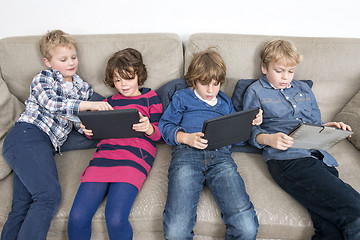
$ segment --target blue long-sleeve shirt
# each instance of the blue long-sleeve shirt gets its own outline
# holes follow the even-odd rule
[[[316,150],[290,148],[283,150],[276,149],[269,146],[260,145],[256,140],[256,136],[261,133],[272,134],[280,132],[287,134],[292,129],[300,122],[315,124],[324,124],[321,120],[321,114],[314,95],[310,88],[306,83],[292,79],[291,87],[283,89],[275,89],[268,81],[265,75],[251,85],[250,85],[245,93],[243,102],[244,110],[255,107],[263,109],[263,123],[259,126],[254,126],[249,143],[259,148],[263,148],[263,155],[265,162],[271,159],[282,160],[286,160],[307,157],[312,157],[312,153],[316,152]],[[330,154],[325,151],[319,151],[324,155],[323,162],[330,166],[337,166],[337,162]]]
[[[231,99],[228,97],[220,90],[217,96],[218,100],[216,106],[211,106],[196,96],[193,90],[186,88],[187,89],[178,90],[173,96],[172,101],[162,116],[158,125],[163,138],[167,144],[174,146],[178,144],[176,140],[176,135],[179,130],[187,133],[202,132],[203,121],[213,118],[229,114],[235,112]]]

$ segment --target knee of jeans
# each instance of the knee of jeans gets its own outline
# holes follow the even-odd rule
[[[233,239],[251,239],[255,240],[257,235],[258,229],[258,223],[256,218],[254,221],[249,221],[245,223],[241,224],[241,226],[234,229],[230,228],[227,228],[227,233],[225,233],[229,236],[231,236],[233,237],[229,239],[235,238]]]
[[[227,219],[224,219],[225,223],[227,227],[227,235],[230,235],[234,237],[240,237],[243,239],[256,239],[256,237],[258,230],[259,225],[258,220],[258,219],[254,210],[252,209],[247,210],[249,211],[243,212],[238,212],[240,213],[234,215]]]
[[[255,240],[258,232],[258,228],[259,226],[258,221],[256,215],[253,220],[248,222],[248,224],[246,224],[246,227],[242,229],[243,233],[245,237],[245,239],[253,239]]]
[[[164,211],[164,220],[163,224],[164,232],[165,239],[170,239],[174,240],[179,239],[188,239],[193,237],[193,227],[191,219],[188,218],[186,219],[183,218],[178,216],[170,217]]]
[[[354,221],[353,221],[345,226],[345,230],[343,236],[344,234],[344,239],[360,239],[360,217],[359,217]]]
[[[56,187],[54,187],[51,191],[47,191],[40,194],[37,194],[33,196],[33,201],[44,205],[44,206],[52,209],[57,210],[60,204],[61,200],[61,189]]]

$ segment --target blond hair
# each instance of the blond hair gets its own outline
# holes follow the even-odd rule
[[[202,84],[209,84],[213,80],[217,81],[221,86],[225,81],[226,71],[226,67],[223,59],[219,53],[212,46],[204,51],[197,53],[193,58],[188,68],[187,74],[183,77],[186,79],[188,86],[195,87],[197,80]]]
[[[43,36],[41,38],[39,41],[40,51],[43,57],[49,59],[47,60],[51,60],[52,57],[50,53],[50,50],[56,47],[61,47],[76,48],[76,45],[74,40],[70,35],[66,33],[61,30],[54,30],[49,32]]]
[[[270,62],[272,61],[276,62],[280,60],[290,66],[296,65],[302,61],[302,57],[299,53],[297,49],[294,44],[291,41],[276,39],[266,43],[261,53],[261,61],[262,66],[268,68]]]

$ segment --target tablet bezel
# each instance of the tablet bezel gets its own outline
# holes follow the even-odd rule
[[[118,110],[98,111],[89,111],[79,112],[78,116],[87,129],[91,129],[94,135],[90,138],[97,139],[121,138],[140,137],[145,134],[142,132],[137,132],[132,129],[132,125],[139,122],[139,114],[137,109],[116,109]]]

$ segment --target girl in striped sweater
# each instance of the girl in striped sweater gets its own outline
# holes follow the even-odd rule
[[[131,240],[133,233],[128,218],[136,196],[151,169],[155,156],[157,142],[161,141],[161,135],[157,125],[162,113],[162,107],[161,100],[154,91],[148,88],[139,88],[147,78],[147,72],[140,53],[134,49],[128,48],[115,53],[109,60],[107,65],[105,83],[110,86],[116,88],[119,92],[105,100],[115,109],[123,109],[134,108],[139,111],[140,118],[139,123],[133,125],[133,130],[145,133],[143,137],[115,139],[101,139],[90,163],[81,176],[81,184],[76,196],[69,216],[68,231],[69,239],[91,239],[91,220],[100,204],[107,194],[107,201],[105,211],[105,218],[110,239],[116,239]],[[83,128],[86,135],[91,136],[93,131]]]

